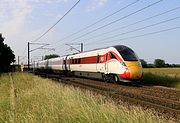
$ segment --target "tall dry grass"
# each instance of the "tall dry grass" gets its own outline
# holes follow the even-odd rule
[[[10,90],[9,92],[10,86],[10,79],[8,75],[9,74],[1,74],[0,79],[0,123],[6,122],[10,122],[11,112],[12,112],[11,108],[10,95]]]
[[[151,110],[144,110],[140,107],[130,106],[121,102],[119,103],[122,105],[118,105],[111,100],[104,96],[100,95],[94,95],[89,91],[81,91],[80,89],[69,86],[63,85],[48,79],[43,79],[39,77],[35,76],[31,74],[15,73],[12,78],[13,78],[15,91],[14,101],[15,107],[14,118],[14,123],[20,123],[18,122],[27,123],[77,123],[75,122],[82,123],[109,123],[113,122],[122,123],[160,123],[173,122],[173,120],[157,116],[156,113]],[[0,99],[4,99],[4,101],[0,100],[0,105],[4,110],[0,110],[2,115],[0,121],[5,122],[9,122],[9,116],[7,112],[11,112],[10,105],[9,92],[10,84],[8,75],[4,75],[6,76],[0,77],[0,89],[4,89],[4,93],[0,95]],[[8,105],[3,107],[5,104]]]

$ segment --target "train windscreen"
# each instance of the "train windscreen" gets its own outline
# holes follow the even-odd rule
[[[125,46],[121,45],[119,46],[115,46],[115,47],[118,51],[125,61],[138,61],[138,59],[133,50]]]

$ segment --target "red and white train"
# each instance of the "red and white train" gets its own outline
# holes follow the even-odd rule
[[[119,45],[115,46],[84,52],[65,56],[61,57],[54,58],[34,63],[33,66],[34,70],[52,71],[57,73],[58,72],[62,72],[73,75],[77,76],[81,76],[91,78],[102,79],[108,81],[119,81],[130,82],[135,80],[136,81],[141,79],[143,74],[142,69],[142,67],[139,59],[133,50],[123,45]]]

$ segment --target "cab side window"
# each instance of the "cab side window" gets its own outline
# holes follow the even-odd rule
[[[115,55],[112,53],[110,53],[110,58],[113,59],[117,59]]]

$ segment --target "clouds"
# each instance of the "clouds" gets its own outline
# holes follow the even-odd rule
[[[31,7],[26,0],[3,0],[2,2],[1,0],[0,9],[0,16],[1,14],[0,23],[1,29],[0,31],[10,34],[12,34],[16,33],[20,31],[25,21],[27,16],[31,13]]]
[[[90,5],[88,5],[87,10],[89,11],[93,11],[99,8],[100,8],[105,5],[108,1],[109,0],[91,0],[90,3]]]
[[[6,43],[14,50],[16,55],[21,55],[23,51],[24,47],[27,43],[27,41],[32,41],[35,39],[45,31],[46,31],[48,27],[49,27],[64,14],[66,10],[68,10],[75,2],[75,0],[0,0],[0,31],[6,39],[5,42]],[[86,0],[88,1],[83,1],[85,2],[85,6],[90,10],[88,11],[93,11],[103,7],[107,2],[109,0]],[[62,29],[60,29],[56,27],[56,28],[51,31],[44,37],[43,41],[50,40],[58,40],[53,37],[60,37],[62,33]],[[85,10],[87,8],[81,7]],[[76,8],[75,10],[72,11],[76,11]],[[63,29],[66,30],[67,28]],[[80,3],[79,8],[81,4]]]
[[[5,43],[7,43],[12,49],[15,53],[17,56],[17,53],[20,54],[19,52],[22,52],[22,48],[24,45],[25,37],[25,33],[26,21],[29,14],[31,14],[32,10],[32,8],[29,4],[27,0],[1,0],[0,3],[0,33],[2,33],[5,38]]]
[[[47,5],[52,3],[55,4],[69,1],[67,0],[1,0],[0,3],[0,16],[0,32],[4,32],[10,34],[15,34],[21,31],[23,31],[23,27],[29,25],[26,25],[28,20],[29,15],[32,15],[34,11],[33,11],[35,7],[36,7],[40,4],[37,3],[44,4],[46,4]]]
[[[59,5],[56,3],[64,3],[73,2],[73,0],[1,0],[0,3],[0,16],[0,32],[5,33],[12,36],[18,33],[19,32],[24,32],[24,28],[27,28],[28,26],[28,21],[30,22],[31,20],[29,19],[32,19],[36,17],[34,13],[35,12],[34,9],[39,7],[38,6],[41,4],[48,6],[50,3],[52,7],[54,5]],[[87,6],[88,11],[93,11],[104,6],[107,2],[109,0],[89,0],[89,2]],[[44,16],[45,18],[45,16],[49,18],[60,17],[61,13],[57,13],[59,12],[58,9],[57,10],[58,12],[46,12]],[[43,13],[42,11],[41,16]],[[52,16],[47,16],[50,15]],[[45,9],[44,11],[46,11]]]

